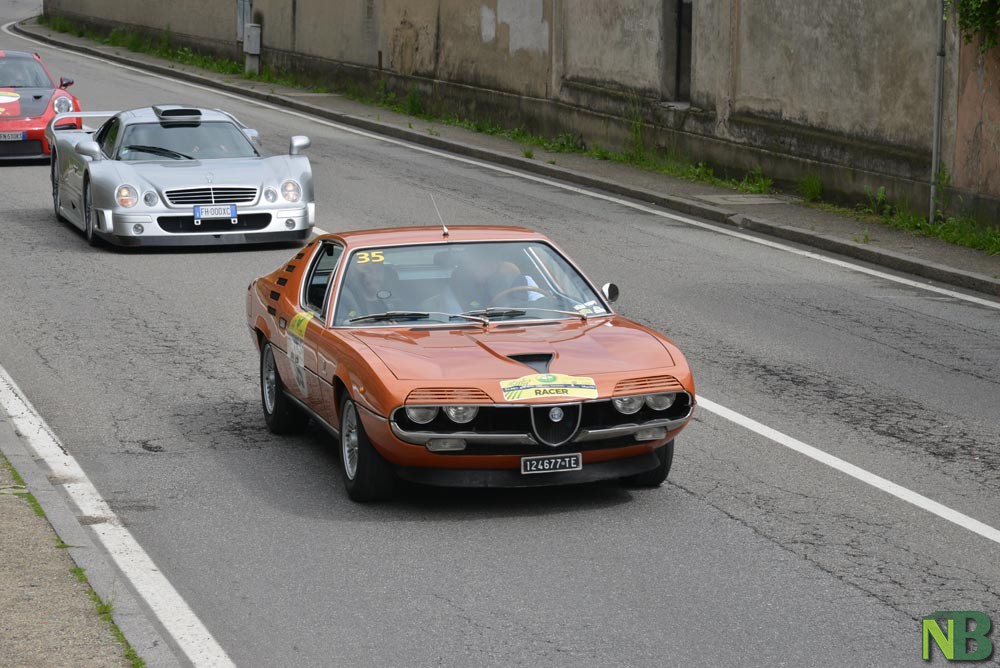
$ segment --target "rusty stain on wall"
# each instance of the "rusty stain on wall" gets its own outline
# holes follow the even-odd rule
[[[956,187],[988,193],[1000,193],[1000,85],[1000,54],[995,49],[984,55],[979,53],[978,42],[961,45],[959,68],[959,91],[953,183]]]

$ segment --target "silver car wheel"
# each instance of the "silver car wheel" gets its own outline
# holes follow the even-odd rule
[[[52,192],[52,196],[54,211],[57,218],[61,216],[60,211],[61,206],[60,199],[60,193],[57,174],[58,169],[57,164],[57,159],[53,151],[51,158],[51,170]]]
[[[85,234],[86,239],[92,246],[96,240],[94,225],[92,200],[90,184],[88,182],[84,189],[84,212]]]
[[[277,386],[277,371],[272,349],[270,345],[266,345],[264,351],[264,360],[262,368],[261,379],[263,394],[264,408],[269,415],[274,414],[278,389]]]
[[[348,400],[345,404],[341,428],[341,452],[344,471],[348,479],[353,481],[356,477],[358,465],[358,426],[356,409],[352,401]]]

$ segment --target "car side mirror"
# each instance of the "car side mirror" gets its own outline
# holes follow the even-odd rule
[[[98,143],[94,141],[80,141],[75,147],[76,153],[82,156],[91,158],[93,160],[99,160],[101,157],[101,149]]]
[[[308,148],[311,144],[310,140],[307,136],[298,135],[290,137],[290,142],[289,155],[298,155],[300,151]]]
[[[66,89],[74,84],[74,80],[70,78],[64,77],[60,77],[59,86],[62,89]]]
[[[260,135],[258,131],[254,129],[250,128],[244,128],[243,132],[252,143],[258,146],[262,145],[261,144]]]
[[[607,300],[607,301],[612,303],[617,301],[619,294],[619,289],[617,285],[613,283],[607,283],[602,286],[602,292]]]

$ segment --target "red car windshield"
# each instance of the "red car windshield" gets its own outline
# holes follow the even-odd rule
[[[0,59],[0,88],[53,88],[53,83],[40,63],[33,59],[8,57]]]

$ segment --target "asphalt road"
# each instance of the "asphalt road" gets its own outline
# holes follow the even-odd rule
[[[293,254],[293,247],[127,252],[88,247],[78,231],[53,219],[47,165],[0,165],[0,276],[0,364],[11,374],[128,527],[238,666],[399,665],[663,666],[668,665],[920,666],[920,616],[938,610],[983,610],[1000,623],[999,545],[811,460],[705,410],[680,437],[669,482],[657,491],[634,491],[612,484],[530,491],[407,490],[391,503],[361,507],[346,500],[329,437],[317,430],[293,439],[267,433],[259,408],[256,355],[242,318],[246,285]],[[612,279],[622,287],[621,312],[669,334],[688,355],[701,394],[740,413],[995,527],[1000,525],[1000,311],[847,270],[557,188],[353,134],[181,84],[114,67],[0,34],[0,49],[37,49],[57,76],[71,76],[87,109],[122,108],[174,101],[227,108],[260,132],[267,150],[282,152],[291,133],[311,136],[319,226],[330,231],[436,222],[431,192],[448,224],[519,224],[547,233],[575,258],[598,284]],[[3,22],[37,12],[37,3],[2,1]]]

